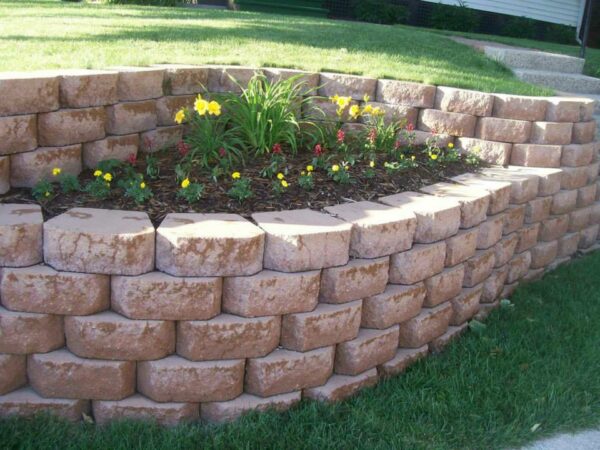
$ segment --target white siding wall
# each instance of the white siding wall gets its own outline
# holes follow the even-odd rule
[[[466,0],[466,6],[473,9],[524,17],[555,23],[573,26],[577,26],[579,21],[580,7],[583,0],[475,0]],[[441,3],[455,5],[459,4],[457,0],[424,0],[433,3]]]

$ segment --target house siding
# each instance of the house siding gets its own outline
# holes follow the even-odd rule
[[[494,0],[467,0],[466,4],[469,8],[496,13],[525,17],[548,22],[573,26],[577,26],[579,19],[581,2],[584,0],[506,0],[502,1]],[[452,5],[458,5],[458,0],[424,0],[433,3],[440,3]]]

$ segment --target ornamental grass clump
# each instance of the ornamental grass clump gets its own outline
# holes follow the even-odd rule
[[[229,113],[231,124],[231,131],[248,154],[252,153],[256,156],[260,156],[270,153],[276,144],[286,143],[292,154],[296,154],[303,135],[309,133],[308,129],[314,127],[314,123],[300,118],[302,110],[312,102],[311,91],[301,79],[301,75],[282,80],[269,81],[263,73],[256,73],[249,81],[247,87],[243,88],[236,80],[231,78],[242,90],[241,95],[230,94],[226,96],[225,105]]]

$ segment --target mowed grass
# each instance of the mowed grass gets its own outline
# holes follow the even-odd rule
[[[59,0],[0,0],[0,71],[25,71],[60,68],[104,68],[115,65],[148,65],[154,63],[186,63],[191,64],[224,63],[257,67],[266,66],[296,68],[317,71],[333,71],[459,87],[486,91],[533,95],[548,95],[550,90],[518,81],[508,69],[468,47],[451,41],[438,33],[401,26],[387,26],[303,17],[220,10],[63,2]]]
[[[168,429],[142,423],[119,423],[104,428],[89,424],[70,424],[42,416],[34,420],[16,419],[0,421],[0,442],[3,449],[57,448],[66,449],[167,449],[214,448],[241,449],[321,448],[334,449],[366,448],[381,449],[478,449],[513,448],[558,432],[572,431],[600,424],[600,329],[600,253],[595,253],[547,275],[543,280],[520,287],[512,298],[512,305],[497,310],[487,321],[484,329],[470,331],[441,354],[419,362],[402,375],[379,384],[342,403],[327,405],[305,402],[285,413],[252,414],[233,424],[222,426],[191,425]]]

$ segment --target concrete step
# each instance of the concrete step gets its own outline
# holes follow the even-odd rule
[[[546,71],[553,72],[581,74],[585,63],[585,59],[565,55],[538,51],[526,49],[486,45],[483,48],[485,54],[490,58],[496,60],[513,69],[524,69],[535,70],[542,68]]]
[[[527,82],[552,88],[557,90],[577,93],[582,94],[600,94],[600,79],[579,74],[553,72],[549,71],[522,69],[513,69],[515,75],[520,79]]]

